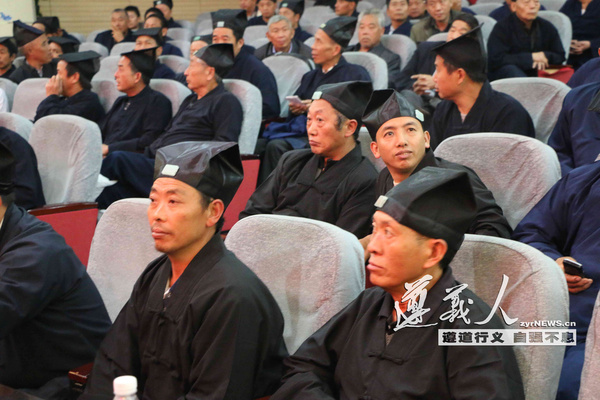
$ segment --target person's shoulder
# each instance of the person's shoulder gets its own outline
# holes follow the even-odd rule
[[[558,31],[554,24],[548,20],[547,20],[542,17],[539,16],[535,19],[537,20],[539,25],[545,30],[556,31],[554,32],[558,33]]]
[[[282,159],[282,164],[287,165],[300,163],[304,163],[314,156],[314,155],[310,149],[300,149],[296,150],[292,150],[287,152],[283,154]]]
[[[411,30],[415,30],[416,31],[425,29],[430,20],[430,16],[426,15],[428,16],[426,16],[422,18],[417,22],[412,25]]]

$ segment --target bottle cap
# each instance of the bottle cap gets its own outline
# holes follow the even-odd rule
[[[137,390],[137,377],[129,375],[126,375],[115,378],[113,382],[113,386],[114,394],[118,396],[125,396],[129,395],[136,394]]]

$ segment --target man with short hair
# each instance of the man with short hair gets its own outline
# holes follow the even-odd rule
[[[268,25],[270,18],[274,16],[276,10],[277,4],[277,0],[259,0],[257,4],[260,15],[252,18],[248,20],[248,26],[253,26]]]
[[[249,20],[257,16],[257,10],[256,3],[257,5],[257,0],[239,0],[239,8],[245,10],[246,12],[246,19]]]
[[[280,388],[270,400],[323,399],[501,399],[521,400],[525,398],[523,385],[513,349],[508,346],[441,346],[442,329],[451,335],[473,327],[472,322],[486,322],[474,327],[493,330],[504,329],[505,325],[484,301],[454,278],[450,263],[464,241],[464,234],[475,216],[476,205],[467,172],[427,167],[397,185],[375,203],[376,210],[372,217],[372,238],[367,249],[371,253],[367,267],[375,287],[366,290],[305,341],[296,352],[285,361],[286,371]],[[468,312],[468,317],[456,315],[462,311]]]
[[[46,17],[39,17],[33,25],[36,28],[46,33],[48,37],[59,37],[72,40],[79,44],[80,42],[75,36],[71,35],[65,30],[61,28],[59,18],[56,16],[50,16]]]
[[[124,9],[127,15],[128,19],[127,25],[130,30],[134,31],[143,27],[143,24],[141,20],[141,15],[138,7],[133,5],[129,5]]]
[[[115,44],[125,42],[133,42],[134,40],[132,32],[128,27],[128,19],[127,14],[124,9],[117,8],[111,14],[111,29],[99,33],[94,40],[94,41],[103,45],[110,51]]]
[[[159,62],[158,59],[162,54],[163,46],[163,37],[159,28],[150,28],[148,29],[144,28],[133,33],[136,45],[135,45],[134,50],[141,50],[155,48],[156,59],[154,72],[152,76],[153,79],[175,79],[176,75],[174,71],[167,65]]]
[[[451,25],[454,19],[460,12],[451,9],[452,4],[451,0],[426,0],[426,7],[428,15],[412,27],[410,36],[417,44],[426,41],[430,36],[442,32],[447,32]]]
[[[38,106],[34,122],[47,115],[66,114],[79,116],[94,122],[99,123],[105,115],[104,109],[100,102],[97,94],[92,92],[91,78],[98,71],[100,55],[93,51],[68,53],[61,56],[57,66],[57,74],[46,83],[46,98]]]
[[[276,54],[294,54],[301,57],[307,61],[312,59],[312,52],[311,48],[294,38],[294,31],[291,22],[285,17],[281,15],[275,15],[269,21],[266,35],[270,42],[256,49],[254,55],[260,60]]]
[[[256,189],[239,218],[257,214],[276,214],[296,216],[314,219],[334,224],[361,238],[369,232],[372,204],[375,198],[374,187],[377,175],[373,166],[362,154],[356,139],[361,126],[362,111],[372,92],[372,83],[355,81],[320,86],[315,92],[308,112],[307,125],[308,138],[310,149],[295,150],[284,154],[273,173]]]
[[[426,1],[424,0],[408,0],[408,13],[411,20],[420,20],[424,18],[429,14],[427,14]]]
[[[497,21],[501,21],[509,16],[513,11],[511,10],[512,0],[505,0],[500,7],[497,8],[491,12],[490,12],[489,16],[493,18]],[[541,10],[546,10],[546,8],[542,5],[541,4],[540,9]]]
[[[155,9],[157,13],[152,13],[147,16],[143,26],[144,29],[158,28],[160,29],[163,43],[161,55],[174,55],[178,56],[183,57],[183,53],[178,47],[171,44],[166,41],[171,40],[167,35],[168,29],[166,20],[162,14],[159,9]]]
[[[295,30],[294,37],[297,41],[303,42],[313,36],[301,28],[299,24],[300,19],[304,11],[305,3],[304,5],[304,0],[283,0],[279,5],[279,14],[287,18],[292,24],[293,29]]]
[[[172,18],[173,0],[153,0],[153,6],[157,8],[161,11],[167,22],[167,28],[179,28],[183,27]]]
[[[401,60],[399,55],[384,47],[381,41],[385,29],[384,27],[385,19],[382,11],[378,9],[374,8],[362,11],[359,15],[358,22],[358,36],[359,42],[353,46],[349,46],[345,51],[357,51],[368,52],[377,55],[386,62],[388,70],[388,88],[395,88],[399,77]]]
[[[412,26],[412,24],[409,20],[408,8],[408,0],[386,0],[387,10],[387,14],[390,19],[391,23],[385,27],[384,34],[402,34],[409,37]]]
[[[47,35],[43,32],[18,20],[13,22],[13,35],[18,47],[20,48],[25,57],[25,61],[20,67],[13,71],[8,78],[18,84],[29,78],[50,77],[56,74],[56,67],[52,62],[52,56],[49,50]]]
[[[9,78],[12,73],[16,70],[16,68],[13,63],[16,57],[18,49],[14,40],[12,37],[0,37],[0,77]]]
[[[49,48],[53,59],[57,59],[64,54],[77,52],[79,46],[79,42],[70,39],[57,36],[53,36],[48,39],[49,44]]]
[[[283,317],[275,300],[263,282],[231,252],[226,249],[220,234],[225,209],[234,196],[243,178],[243,171],[237,143],[183,142],[158,149],[147,213],[155,248],[165,254],[149,264],[136,283],[129,300],[120,313],[98,352],[83,398],[113,399],[112,380],[120,375],[133,375],[138,378],[137,395],[146,399],[212,399],[251,400],[271,395],[279,385],[283,359],[287,354],[283,337]]]
[[[344,16],[349,17],[358,17],[358,13],[356,10],[357,4],[359,0],[336,0],[334,8],[336,14],[339,18]]]

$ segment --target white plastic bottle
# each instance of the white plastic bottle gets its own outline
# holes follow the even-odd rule
[[[113,382],[114,400],[138,400],[137,393],[137,377],[129,375],[126,375],[115,378]]]

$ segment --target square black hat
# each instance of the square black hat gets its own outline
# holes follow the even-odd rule
[[[464,69],[468,75],[475,73],[487,73],[487,59],[482,37],[481,24],[470,31],[448,42],[443,43],[433,49],[435,53],[456,67]]]
[[[354,33],[357,22],[357,18],[353,17],[342,16],[331,19],[325,23],[321,24],[319,28],[323,30],[331,39],[340,45],[343,49],[347,47]]]
[[[191,42],[198,41],[202,41],[210,45],[211,43],[212,45],[212,34],[208,34],[204,35],[197,35],[192,38]]]
[[[162,29],[160,28],[143,28],[145,29],[140,29],[132,33],[134,37],[147,36],[154,38],[157,44],[157,46],[162,46],[164,43],[164,39],[162,35]]]
[[[156,61],[156,50],[158,47],[146,49],[140,50],[136,50],[124,53],[120,55],[127,57],[139,72],[140,72],[149,79],[151,79],[154,73]]]
[[[328,101],[334,108],[347,118],[356,120],[360,123],[364,108],[370,97],[373,90],[372,83],[367,81],[348,81],[344,82],[321,85],[317,89],[313,94],[312,99],[316,100],[320,99]]]
[[[418,109],[401,94],[392,89],[374,91],[365,109],[362,120],[364,125],[366,126],[373,141],[375,141],[377,132],[383,124],[392,119],[402,117],[411,117],[423,122],[425,117],[424,112]]]
[[[18,47],[21,47],[32,41],[36,39],[45,33],[31,26],[23,23],[19,20],[13,21],[13,35],[16,41]]]
[[[48,37],[48,41],[59,45],[64,53],[71,53],[76,52],[78,48],[80,43],[78,41],[68,38],[58,36]]]
[[[44,25],[46,29],[45,28],[45,33],[49,34],[53,34],[57,33],[60,28],[60,22],[58,17],[54,16],[50,16],[46,17],[40,17],[35,21]]]
[[[280,3],[279,8],[288,8],[291,10],[296,14],[302,15],[304,11],[305,5],[304,0],[285,0]]]
[[[15,159],[12,153],[8,147],[0,141],[0,195],[7,195],[13,192],[14,185],[15,163]]]
[[[222,9],[215,12],[212,12],[211,15],[213,23],[213,30],[216,28],[227,28],[231,29],[236,33],[236,37],[241,37],[243,35],[248,23],[246,11],[239,9]]]
[[[462,244],[465,233],[470,226],[476,215],[476,205],[472,187],[467,172],[435,167],[425,167],[394,187],[385,195],[379,197],[375,204],[376,209],[387,214],[399,223],[410,228],[427,237],[437,239],[444,239],[448,245],[448,250],[443,260],[448,264]]]
[[[228,43],[222,43],[220,44],[212,44],[201,49],[195,52],[194,56],[204,61],[208,65],[214,68],[216,73],[220,78],[224,77],[234,64],[234,58],[233,45]]]
[[[154,179],[165,177],[179,180],[195,188],[202,193],[215,199],[221,199],[226,207],[230,203],[243,179],[243,170],[237,142],[182,142],[161,148],[157,151],[154,172]]]
[[[10,55],[17,54],[18,50],[16,43],[13,37],[0,37],[0,45],[1,45],[5,46],[8,50]]]
[[[161,4],[167,5],[170,9],[173,9],[173,1],[171,0],[154,0],[153,3],[154,6]]]
[[[61,55],[60,59],[75,67],[81,75],[82,75],[90,81],[94,75],[99,69],[99,61],[100,55],[94,51],[84,51],[82,52],[74,52]]]

